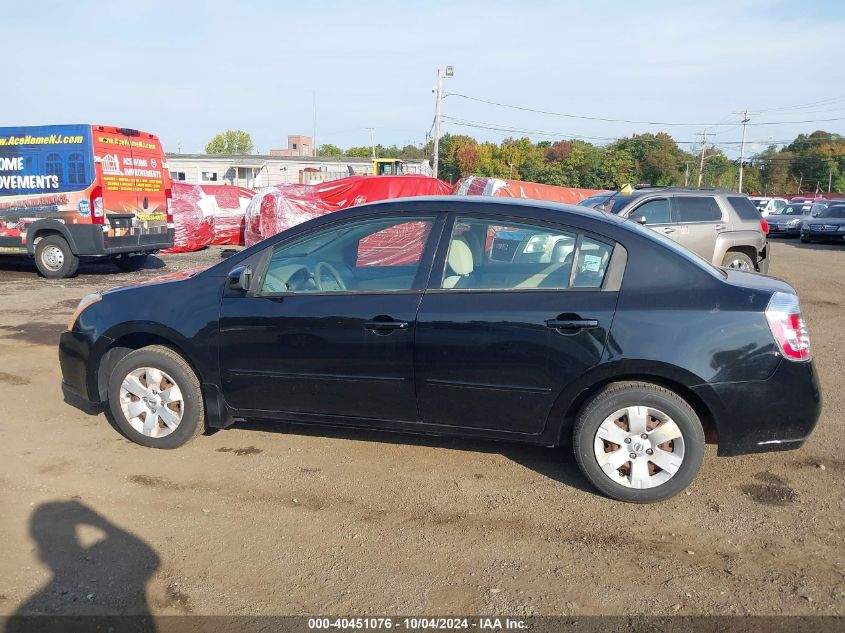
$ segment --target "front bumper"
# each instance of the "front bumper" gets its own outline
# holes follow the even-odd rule
[[[65,331],[60,335],[59,352],[59,357],[62,374],[62,387],[65,392],[69,392],[90,404],[98,404],[100,400],[96,373],[89,371],[89,362],[93,348],[90,339],[86,334],[76,331]]]
[[[811,239],[841,242],[845,241],[845,232],[835,231],[822,231],[806,229],[801,231],[801,235]]]
[[[815,427],[822,410],[822,398],[817,374],[813,362],[793,362],[782,359],[774,372],[767,380],[699,385],[693,389],[709,407],[715,418],[718,435],[718,455],[725,456],[794,449],[802,445]]]

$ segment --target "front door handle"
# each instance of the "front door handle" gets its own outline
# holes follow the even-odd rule
[[[598,320],[592,319],[550,319],[545,322],[550,329],[572,331],[599,327]]]
[[[371,320],[363,323],[364,329],[372,331],[378,334],[388,334],[395,330],[401,330],[409,328],[409,323],[405,321],[389,320]]]
[[[725,230],[727,228],[725,225],[719,224],[714,227],[717,232]]]
[[[675,230],[674,228],[670,227],[666,227],[662,229],[662,232],[665,234],[673,233]]]

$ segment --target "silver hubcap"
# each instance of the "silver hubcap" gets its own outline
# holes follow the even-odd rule
[[[737,269],[750,272],[751,268],[746,261],[738,259],[734,259],[729,262],[727,267],[733,269]]]
[[[44,265],[51,270],[58,270],[64,265],[64,255],[61,249],[54,245],[50,245],[43,250],[41,258]]]
[[[606,476],[616,483],[631,488],[643,489],[656,487],[671,479],[678,471],[684,459],[684,440],[679,427],[667,414],[655,408],[642,406],[631,406],[617,411],[606,418],[598,428],[594,441],[595,458]]]
[[[156,368],[146,367],[134,370],[125,377],[120,388],[120,405],[125,418],[136,431],[150,437],[157,438],[165,437],[179,427],[184,411],[184,403],[180,388],[168,374]]]

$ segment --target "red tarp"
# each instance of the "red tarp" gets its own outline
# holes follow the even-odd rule
[[[575,204],[603,190],[598,190],[562,187],[529,182],[509,180],[486,177],[469,176],[459,181],[455,187],[454,195],[481,195],[542,200],[570,204]]]
[[[395,198],[430,195],[445,195],[451,192],[453,186],[437,179],[421,175],[404,175],[400,176],[354,176],[313,185],[281,184],[265,188],[257,193],[246,210],[245,245],[249,246],[291,227],[324,214],[369,202]],[[391,236],[392,250],[398,251],[402,248],[398,241],[400,236]],[[387,243],[383,243],[379,248],[387,248]]]
[[[201,185],[202,191],[206,194],[214,197],[216,203],[214,209],[214,237],[211,244],[216,245],[244,245],[244,229],[245,211],[251,200],[255,195],[255,191],[246,188],[228,185]]]
[[[214,218],[213,209],[209,197],[205,195],[200,186],[177,182],[172,182],[172,205],[175,234],[173,247],[162,251],[164,253],[176,253],[196,251],[208,245],[214,239]]]
[[[192,185],[181,182],[172,182],[172,197],[175,234],[173,247],[162,252],[175,253],[196,251],[210,244],[225,244],[242,245],[245,210],[254,194],[253,190],[227,185]]]

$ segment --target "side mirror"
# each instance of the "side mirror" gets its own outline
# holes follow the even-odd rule
[[[228,279],[228,286],[230,289],[239,291],[245,293],[249,291],[251,282],[252,272],[251,268],[247,266],[240,266],[229,272]]]
[[[636,222],[642,225],[645,225],[647,221],[645,216],[639,216],[636,220]]]

